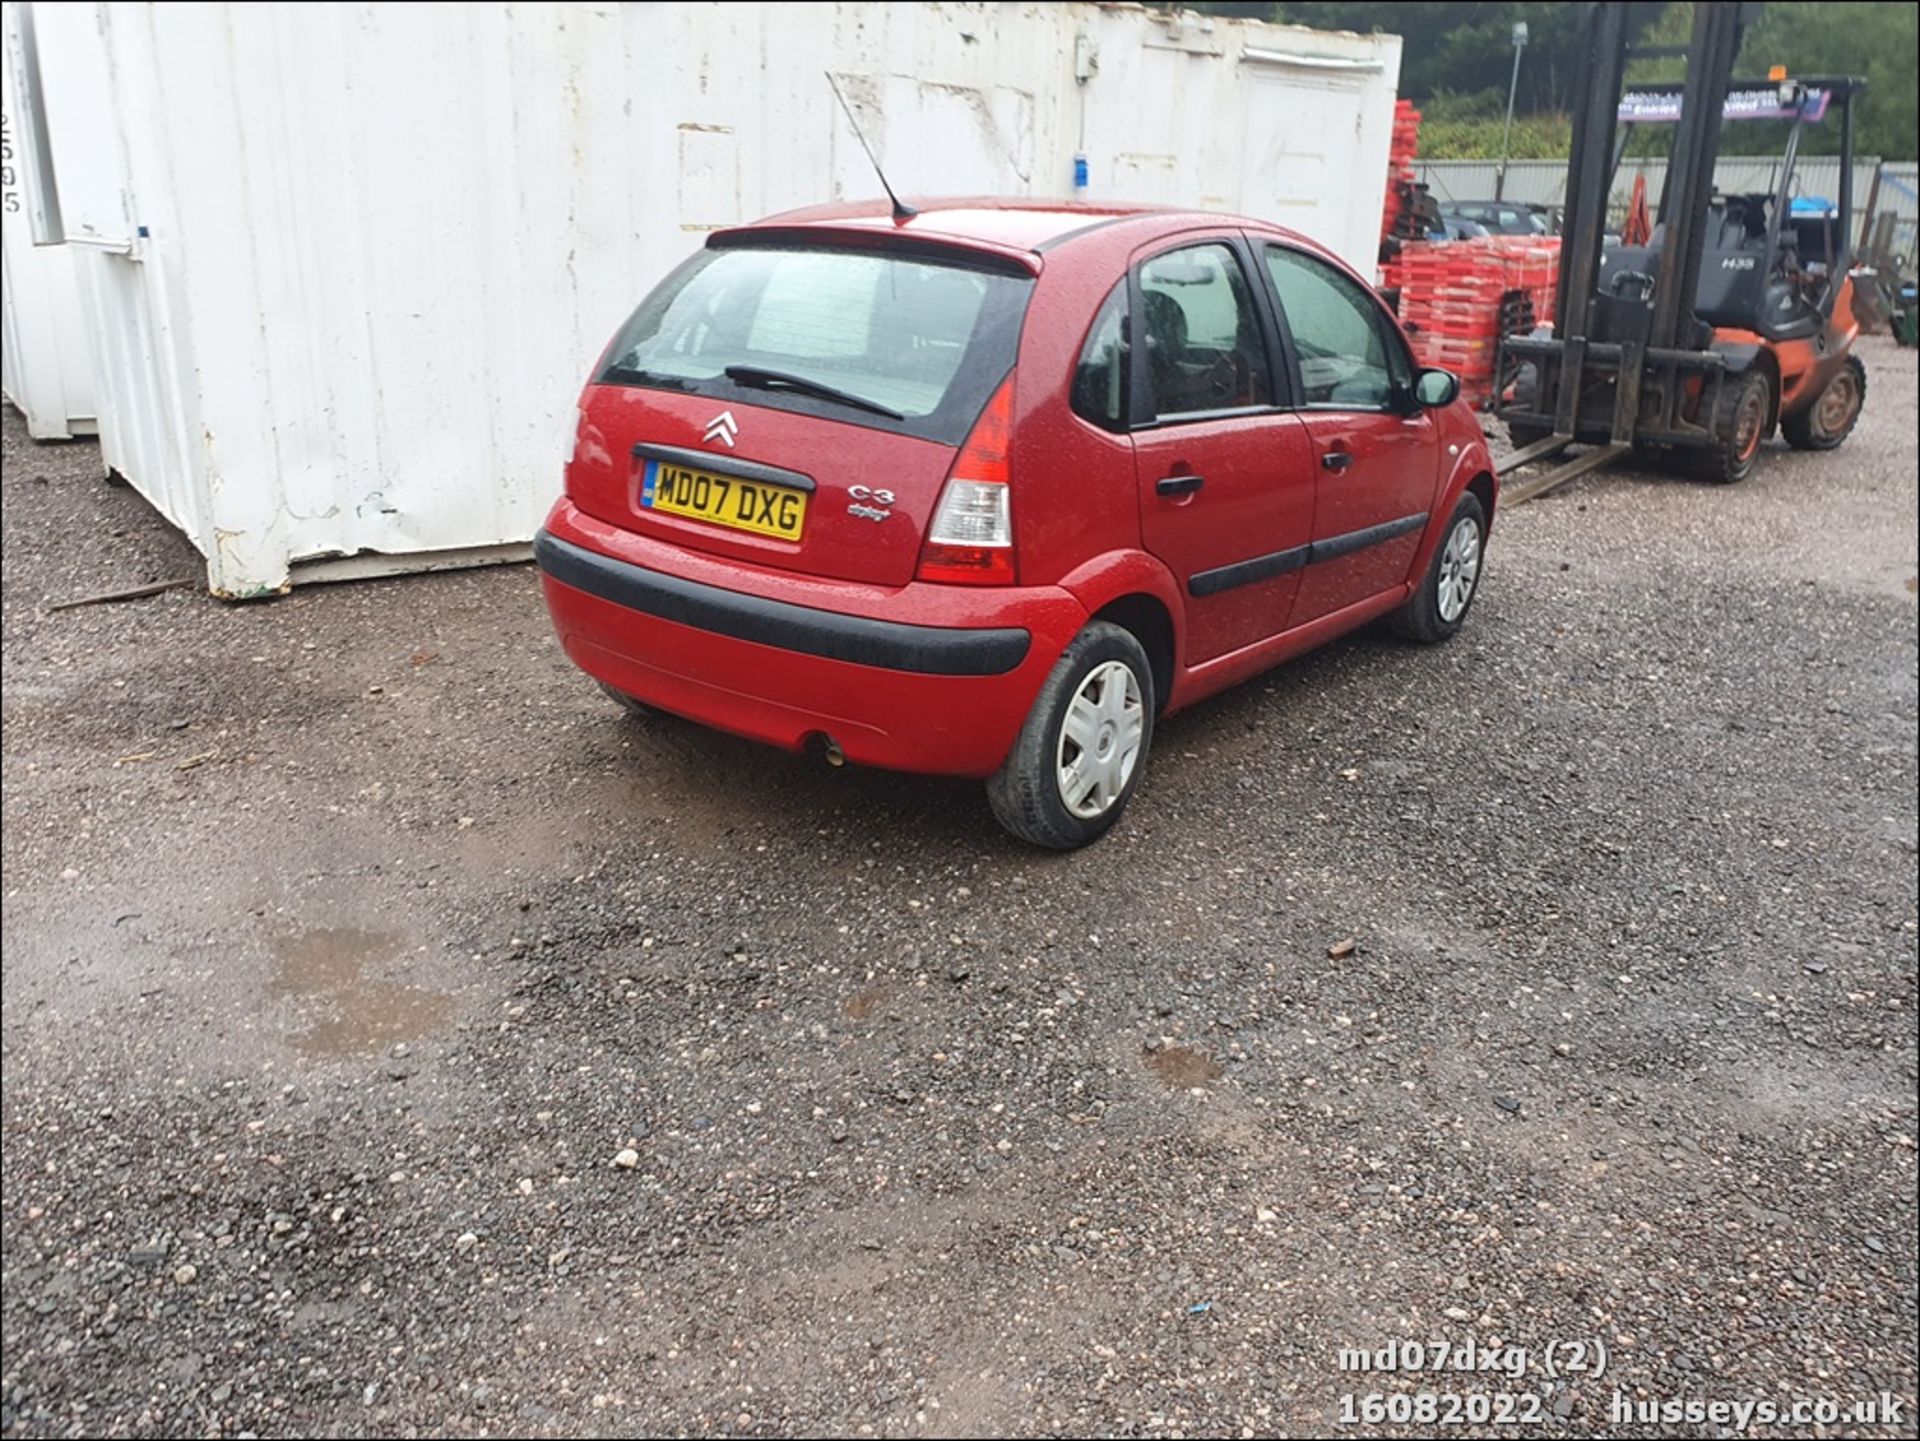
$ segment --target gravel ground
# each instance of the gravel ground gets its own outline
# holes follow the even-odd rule
[[[1911,1435],[1916,1382],[1916,372],[1914,355],[1873,341],[1865,419],[1837,456],[1775,452],[1736,490],[1621,470],[1503,516],[1475,618],[1454,644],[1423,651],[1365,632],[1166,724],[1134,812],[1104,844],[1060,858],[1003,839],[975,787],[828,769],[671,722],[629,722],[561,660],[526,567],[327,587],[237,608],[192,592],[49,614],[47,602],[197,570],[194,556],[129,490],[101,484],[93,446],[34,447],[11,415],[4,434],[4,1431],[9,1434],[1326,1434],[1348,1394],[1507,1391],[1541,1398],[1542,1421],[1507,1434],[1645,1434],[1609,1420],[1610,1400],[1901,1396],[1906,1422],[1829,1434]],[[1530,1347],[1525,1377],[1342,1375],[1337,1351],[1405,1337]],[[1603,1342],[1606,1373],[1542,1374],[1547,1345]]]

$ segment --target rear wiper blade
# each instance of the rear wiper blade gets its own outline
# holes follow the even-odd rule
[[[725,376],[742,384],[766,388],[789,388],[819,398],[867,411],[897,421],[905,419],[902,413],[877,402],[811,378],[793,373],[750,365],[735,364],[725,367]]]

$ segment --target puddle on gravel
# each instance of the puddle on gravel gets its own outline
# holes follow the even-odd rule
[[[1223,1066],[1202,1053],[1180,1046],[1165,1046],[1156,1050],[1145,1052],[1143,1058],[1145,1066],[1170,1088],[1188,1089],[1204,1086],[1220,1078],[1224,1073]]]
[[[310,1057],[339,1057],[373,1052],[423,1035],[442,1025],[454,1007],[452,998],[439,992],[365,976],[368,965],[397,957],[402,943],[398,935],[350,929],[319,929],[279,942],[280,969],[268,988],[271,994],[331,1005],[332,1015],[291,1038],[295,1049]]]
[[[862,1020],[872,1017],[892,994],[892,987],[883,983],[874,983],[863,988],[847,998],[842,1005],[843,1014],[849,1019]]]

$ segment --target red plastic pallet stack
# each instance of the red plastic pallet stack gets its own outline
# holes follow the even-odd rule
[[[1525,291],[1537,323],[1552,323],[1560,249],[1560,237],[1547,237],[1492,237],[1492,244],[1506,254],[1508,288]]]
[[[1445,368],[1460,376],[1463,394],[1476,406],[1490,401],[1498,347],[1503,328],[1503,303],[1517,291],[1528,297],[1533,317],[1544,320],[1551,316],[1560,245],[1559,238],[1491,236],[1460,241],[1405,245],[1383,269],[1384,285],[1399,290],[1399,312],[1420,363]],[[1529,307],[1508,304],[1504,310],[1508,329]]]
[[[1381,231],[1383,241],[1394,234],[1406,210],[1406,202],[1416,174],[1413,161],[1416,156],[1421,113],[1409,100],[1401,99],[1396,102],[1390,149],[1385,203]]]

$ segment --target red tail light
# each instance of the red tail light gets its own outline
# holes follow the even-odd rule
[[[959,584],[1004,585],[1016,582],[1010,515],[1010,451],[1013,377],[1011,373],[988,401],[960,449],[947,478],[923,547],[917,574],[919,580]]]

